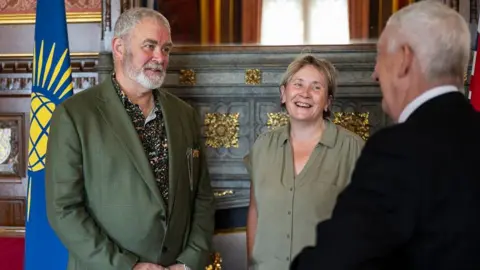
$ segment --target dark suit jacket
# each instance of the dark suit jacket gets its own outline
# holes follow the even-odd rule
[[[107,79],[101,84],[77,94],[65,101],[55,109],[52,119],[48,144],[46,171],[47,214],[52,227],[69,251],[69,269],[130,270],[137,261],[157,263],[166,266],[180,261],[195,269],[203,269],[208,259],[214,227],[214,200],[199,131],[199,121],[193,108],[171,94],[161,91],[159,100],[165,118],[169,152],[169,201],[167,206],[162,199],[146,155],[132,123],[113,87],[111,80]],[[189,155],[194,150],[199,151],[199,155]]]
[[[362,270],[392,269],[413,270],[461,270],[480,269],[480,118],[461,93],[448,93],[435,98],[423,104],[403,123],[386,128],[374,134],[367,143],[357,163],[350,186],[339,197],[331,220],[317,225],[317,245],[313,248],[307,248],[292,262],[291,269]]]

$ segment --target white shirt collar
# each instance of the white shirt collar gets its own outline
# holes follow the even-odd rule
[[[400,115],[399,120],[398,118],[398,123],[402,123],[406,121],[411,114],[423,104],[428,101],[438,96],[448,93],[458,91],[458,87],[451,85],[446,85],[442,86],[436,87],[426,91],[420,95],[408,104],[404,109]]]

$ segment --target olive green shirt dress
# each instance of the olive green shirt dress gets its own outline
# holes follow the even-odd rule
[[[245,158],[246,167],[250,174],[257,206],[258,220],[253,252],[251,269],[260,270],[287,270],[292,260],[304,247],[314,245],[316,241],[315,229],[318,223],[330,218],[338,195],[348,184],[357,159],[364,145],[364,140],[357,135],[333,123],[329,120],[325,120],[326,127],[321,139],[309,158],[301,172],[295,177],[294,172],[292,148],[289,139],[289,125],[284,126],[260,135],[254,144],[250,152]]]

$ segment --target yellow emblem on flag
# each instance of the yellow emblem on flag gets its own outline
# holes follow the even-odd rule
[[[48,136],[50,119],[55,108],[55,104],[40,93],[32,93],[31,109],[30,116],[31,125],[30,130],[29,157],[29,169],[35,172],[43,169],[45,165],[45,158],[47,147]]]
[[[54,70],[50,69],[54,66],[52,62],[55,49],[55,43],[53,43],[49,52],[48,59],[45,53],[46,62],[44,64],[44,42],[42,41],[40,48],[40,52],[36,53],[34,49],[32,86],[40,87],[44,91],[52,93],[54,98],[59,99],[53,101],[40,92],[32,92],[31,100],[30,123],[31,123],[30,132],[28,158],[28,170],[35,172],[44,169],[45,165],[45,158],[47,150],[47,144],[49,131],[50,121],[53,112],[59,100],[66,94],[73,90],[72,82],[64,84],[71,75],[71,68],[66,69],[58,81],[57,78],[60,72],[69,49],[65,49],[62,55],[56,64]]]

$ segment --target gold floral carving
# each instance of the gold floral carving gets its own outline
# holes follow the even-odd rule
[[[206,270],[221,270],[222,268],[222,258],[219,252],[214,252],[216,253],[211,254],[211,260],[213,261],[212,264],[208,265],[205,269]]]
[[[267,113],[268,118],[267,123],[268,128],[271,130],[285,125],[288,124],[289,120],[289,117],[287,113],[279,112],[275,113]]]
[[[261,71],[258,69],[246,69],[245,74],[245,83],[251,85],[257,85],[261,83]]]
[[[228,148],[232,147],[239,148],[239,120],[239,113],[207,113],[204,121],[205,127],[206,145],[215,148],[219,148],[223,147]]]
[[[369,137],[370,131],[369,116],[368,112],[363,113],[353,112],[334,112],[334,118],[333,123],[343,127],[355,133],[361,137],[366,141]],[[287,113],[278,112],[276,113],[267,113],[268,117],[267,124],[270,130],[286,125],[289,121],[289,117]]]
[[[215,197],[218,198],[227,196],[232,195],[235,193],[233,190],[224,190],[222,191],[215,191],[214,194]]]
[[[333,123],[341,126],[355,133],[361,137],[366,141],[369,137],[370,132],[369,115],[368,111],[364,113],[346,112],[334,112],[335,119],[334,117]]]
[[[180,84],[185,85],[192,85],[192,86],[196,84],[196,74],[194,70],[192,69],[181,69],[180,72],[179,80]]]

